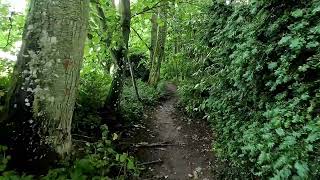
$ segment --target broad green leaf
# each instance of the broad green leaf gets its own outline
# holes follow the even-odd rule
[[[294,165],[295,169],[296,169],[299,176],[302,177],[307,177],[308,175],[309,169],[307,163],[303,162],[299,162],[297,161]]]
[[[291,13],[292,16],[296,18],[304,16],[303,15],[303,10],[299,9],[296,10]]]
[[[282,128],[278,128],[277,127],[276,132],[279,136],[284,136],[285,134],[284,130]]]

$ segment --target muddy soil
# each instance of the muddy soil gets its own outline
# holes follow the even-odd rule
[[[155,108],[154,110],[146,111],[146,120],[143,125],[139,125],[140,130],[136,136],[133,143],[140,146],[134,148],[135,153],[141,163],[146,164],[146,170],[143,174],[142,179],[157,179],[180,180],[193,179],[210,180],[215,179],[212,169],[215,163],[214,155],[211,151],[212,147],[212,136],[213,136],[208,124],[203,120],[190,119],[184,115],[176,107],[178,100],[176,93],[176,86],[172,84],[167,84],[167,90],[169,94],[168,98]]]

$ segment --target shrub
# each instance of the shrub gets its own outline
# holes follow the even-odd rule
[[[14,171],[9,171],[6,166],[10,159],[10,156],[6,156],[5,152],[7,148],[3,146],[0,146],[0,180],[30,180],[35,178],[40,179],[46,180],[65,179],[116,179],[120,180],[131,179],[135,177],[138,177],[140,173],[134,158],[125,153],[118,153],[113,145],[112,140],[108,139],[109,133],[107,126],[101,126],[102,135],[101,139],[94,143],[90,143],[88,142],[85,144],[86,154],[84,157],[77,157],[78,155],[74,157],[70,157],[70,161],[61,162],[57,165],[60,167],[53,168],[49,170],[48,174],[44,175],[40,177],[36,177],[24,175],[20,175]],[[117,140],[117,135],[113,134],[113,140]]]
[[[156,89],[150,86],[146,83],[140,80],[137,80],[137,85],[139,93],[139,95],[142,100],[142,102],[138,101],[134,89],[131,84],[131,80],[128,80],[125,85],[122,96],[120,105],[121,107],[121,112],[123,119],[127,121],[128,122],[133,122],[142,119],[144,110],[144,104],[155,104],[159,97],[159,94]]]
[[[192,71],[189,70],[194,69],[196,69],[195,65],[192,60],[186,57],[185,57],[183,53],[178,53],[171,56],[173,57],[167,61],[163,62],[162,66],[161,67],[161,74],[163,74],[163,78],[167,80],[182,80],[188,77],[191,77],[192,75]]]
[[[319,62],[320,54],[320,23],[320,1],[263,1],[251,1],[247,4],[228,5],[216,2],[211,6],[211,22],[207,37],[209,45],[213,50],[211,57],[211,65],[199,69],[205,73],[200,76],[199,84],[194,85],[188,82],[180,87],[183,102],[187,104],[189,109],[196,109],[202,111],[214,127],[217,135],[214,149],[222,159],[227,159],[234,166],[247,170],[248,176],[269,177],[273,179],[305,179],[320,177],[320,148],[320,125],[319,109],[320,85],[320,66]],[[199,98],[204,89],[210,94],[207,98]],[[184,98],[192,96],[191,100]]]
[[[47,180],[62,179],[115,179],[122,180],[139,176],[139,171],[137,167],[136,162],[134,158],[125,153],[120,153],[116,152],[114,146],[113,148],[112,141],[108,137],[109,132],[107,126],[101,126],[102,135],[102,139],[94,143],[86,143],[86,156],[82,158],[74,160],[68,163],[64,163],[62,167],[55,169],[50,170],[48,174],[41,179]],[[116,140],[116,136],[114,136],[113,140]]]
[[[77,132],[81,131],[86,132],[89,134],[94,133],[98,130],[101,124],[101,119],[98,114],[98,111],[104,104],[112,79],[110,75],[106,73],[103,67],[96,64],[87,60],[85,61],[84,66],[81,71],[81,76],[80,81],[79,92],[76,103],[74,116],[72,125],[73,127],[73,131]]]
[[[13,64],[12,62],[2,59],[0,59],[0,113],[3,109],[3,107],[5,103],[5,99],[7,92],[8,94],[8,90],[10,83],[10,76],[12,72]]]

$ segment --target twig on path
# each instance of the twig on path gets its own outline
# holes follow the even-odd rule
[[[160,159],[158,160],[147,162],[141,163],[137,165],[148,165],[155,164],[162,163],[164,162]]]
[[[181,146],[186,145],[182,143],[180,144],[173,144],[166,142],[161,142],[159,143],[150,143],[152,144],[144,143],[134,144],[133,146],[138,148],[141,147],[139,148],[144,147],[157,147],[172,146]]]
[[[122,145],[130,145],[137,148],[150,147],[157,147],[172,146],[184,146],[185,144],[186,143],[173,144],[166,141],[166,142],[151,143],[143,142],[136,144],[130,143],[126,143],[124,142],[118,144]]]

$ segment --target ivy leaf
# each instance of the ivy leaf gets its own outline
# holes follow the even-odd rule
[[[305,46],[310,49],[311,48],[315,48],[319,46],[319,42],[315,41],[311,41],[313,42],[310,42]]]
[[[288,43],[292,38],[292,37],[293,36],[290,35],[282,37],[280,41],[278,43],[279,45],[283,45]]]
[[[296,10],[291,13],[292,16],[296,18],[301,17],[302,17],[304,13],[303,14],[303,10],[299,9]]]
[[[313,16],[314,15],[318,12],[320,12],[320,6],[315,7],[312,11]]]
[[[284,142],[279,145],[280,149],[284,149],[289,148],[296,144],[297,142],[296,143],[296,138],[293,136],[287,136],[284,138]]]
[[[313,134],[309,134],[308,138],[305,140],[308,142],[314,142],[320,139],[320,133],[311,133]]]
[[[294,166],[296,168],[297,172],[300,177],[306,177],[308,175],[309,169],[307,163],[303,162],[301,162],[301,163],[297,161]]]
[[[284,130],[282,128],[278,128],[277,127],[276,132],[279,136],[284,136],[285,134]]]
[[[279,168],[285,164],[288,163],[288,157],[284,155],[280,157],[279,157],[275,163],[274,164],[274,168],[278,169]]]
[[[114,141],[118,139],[118,135],[115,133],[113,133],[112,141],[113,140]]]
[[[317,26],[316,26],[310,30],[312,33],[316,34],[320,34],[320,25],[319,25]]]
[[[263,151],[262,151],[259,156],[258,159],[258,164],[262,164],[264,162],[269,160],[270,158],[270,154]]]
[[[127,154],[123,153],[125,154],[120,155],[119,161],[121,162],[125,162],[125,161],[127,158]]]
[[[291,40],[289,47],[292,49],[301,49],[303,45],[303,39],[299,38],[294,38],[296,39]]]
[[[309,69],[307,68],[310,68],[310,66],[306,64],[303,65],[298,67],[298,70],[301,72],[305,72]]]
[[[268,69],[272,70],[276,68],[277,66],[277,62],[272,62],[268,64]]]
[[[129,159],[128,162],[127,166],[129,170],[131,170],[135,168],[134,163],[133,161]]]

